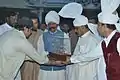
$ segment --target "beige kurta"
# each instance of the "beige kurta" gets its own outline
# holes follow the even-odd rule
[[[24,35],[24,33],[16,30],[14,29],[12,30],[11,30],[5,33],[1,36],[0,37],[0,80],[14,80],[15,77],[19,69],[23,63],[25,59],[25,56],[29,56],[32,59],[39,63],[44,63],[48,62],[48,58],[47,58],[46,54],[38,54],[31,44],[28,41]],[[46,52],[42,51],[40,52],[44,53]]]
[[[40,67],[40,65],[35,62],[27,61],[26,60],[21,68],[21,79],[24,80],[38,80],[39,71]],[[33,46],[37,51],[37,46],[38,40],[40,36],[42,33],[42,31],[40,30],[36,30],[38,31],[33,31],[31,36],[30,36],[28,40]]]

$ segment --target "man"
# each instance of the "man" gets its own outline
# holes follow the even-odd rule
[[[98,59],[90,61],[83,62],[79,61],[79,59],[82,55],[86,55],[95,48],[98,44],[99,40],[96,39],[94,35],[91,31],[88,25],[88,20],[85,16],[81,15],[77,16],[79,17],[76,17],[74,21],[73,22],[73,23],[75,27],[75,31],[79,37],[79,40],[78,41],[74,52],[70,59],[71,61],[71,63],[76,63],[72,65],[74,65],[74,68],[72,68],[72,71],[71,76],[69,73],[69,78],[70,76],[69,80],[97,80],[97,73]]]
[[[67,53],[71,54],[71,47],[69,34],[70,28],[68,25],[69,24],[62,24],[57,28],[60,30],[63,32],[64,32],[64,43],[67,44],[66,47],[64,47],[67,52]]]
[[[45,31],[47,28],[46,24],[44,23],[43,22],[40,26],[40,29],[43,31]]]
[[[40,67],[41,66],[34,61],[30,62],[32,61],[25,61],[21,69],[21,76],[22,80],[38,80],[38,76]],[[33,23],[32,35],[28,38],[28,40],[33,46],[37,51],[38,48],[37,46],[38,40],[40,36],[43,32],[42,31],[38,29],[39,22],[37,21],[39,21],[37,15],[33,14],[31,15],[31,19]]]
[[[5,32],[10,30],[14,28],[12,28],[14,24],[15,25],[17,22],[18,17],[17,13],[13,12],[7,12],[7,14],[2,17],[4,18],[0,20],[0,25],[1,23],[0,28],[0,35],[1,35]],[[4,24],[3,25],[3,23],[4,23]]]
[[[83,10],[83,8],[81,4],[74,2],[70,2],[72,3],[69,3],[64,6],[63,7],[59,12],[58,14],[59,14],[61,19],[60,20],[60,24],[67,24],[68,25],[70,29],[67,31],[69,31],[69,35],[71,44],[71,54],[73,54],[75,48],[78,40],[78,37],[75,33],[73,23],[72,23],[74,19],[76,16],[81,14]]]
[[[115,13],[117,13],[116,9],[118,8],[120,4],[120,0],[110,1],[112,0],[101,0],[101,10],[102,12],[98,14],[98,22],[99,20],[98,27],[99,25],[98,30],[101,36],[103,36],[105,38],[101,43],[100,47],[102,52],[103,52],[104,62],[105,67],[103,69],[106,71],[103,73],[106,73],[107,80],[119,80],[120,77],[117,75],[120,75],[119,68],[120,70],[120,66],[118,62],[119,62],[119,52],[120,54],[119,50],[120,46],[118,45],[120,44],[119,41],[119,34],[116,30],[120,31],[120,30],[119,26],[120,27],[117,22],[118,22],[119,18],[117,14]]]
[[[76,17],[76,16],[81,14],[83,10],[83,8],[81,4],[74,2],[72,2],[67,4],[59,11],[58,15],[59,14],[61,19],[60,20],[60,24],[67,24],[68,25],[70,29],[69,30],[69,36],[71,44],[71,53],[72,55],[74,51],[78,40],[78,37],[75,33],[74,26],[73,25],[73,21]],[[68,76],[71,75],[72,71],[72,68],[74,68],[74,65],[69,65],[67,66],[66,67],[66,80],[68,80],[72,77]]]
[[[7,11],[7,16],[4,18],[6,18],[6,22],[11,26],[17,29],[18,29],[19,26],[17,25],[19,13],[18,12],[10,11],[8,13]]]
[[[1,35],[5,32],[13,29],[11,26],[6,23],[2,24],[0,26],[0,35]]]
[[[116,31],[119,30],[119,26],[117,26],[117,21],[119,20],[118,16],[111,13],[108,13],[106,14],[102,12],[98,15],[99,24],[97,25],[99,25],[98,30],[100,34],[101,35],[105,37],[105,39],[101,42],[101,46],[103,53],[104,58],[105,60],[106,68],[105,68],[107,76],[107,80],[119,80],[120,78],[120,71],[119,73],[120,67],[119,63],[120,59],[119,55],[120,53],[120,45],[119,47],[120,41],[120,33]]]
[[[4,33],[0,38],[0,46],[1,44],[0,49],[0,80],[14,80],[15,77],[19,69],[22,65],[26,57],[27,56],[31,58],[31,59],[36,61],[36,62],[40,64],[41,62],[41,64],[49,62],[48,61],[48,60],[47,56],[42,54],[38,54],[34,48],[32,46],[27,40],[26,38],[27,38],[31,35],[32,21],[27,18],[23,18],[19,20],[18,23],[20,27],[19,30],[21,31],[15,30],[17,29],[9,30],[9,31]],[[47,53],[44,50],[40,52],[45,53]]]
[[[61,31],[57,29],[57,28],[59,24],[59,14],[58,16],[57,12],[53,11],[50,11],[50,13],[49,11],[45,17],[45,21],[48,27],[48,31],[43,34],[43,38],[45,51],[49,52],[49,56],[53,55],[54,54],[58,55],[60,56],[57,56],[57,60],[58,58],[59,60],[51,62],[50,64],[45,65],[41,65],[40,68],[40,79],[43,80],[65,80],[65,66],[63,65],[62,67],[61,63],[62,65],[62,61],[60,60],[62,57],[58,54],[64,55],[63,54],[68,52],[64,51],[64,32]],[[56,58],[54,56],[55,60],[56,60]]]

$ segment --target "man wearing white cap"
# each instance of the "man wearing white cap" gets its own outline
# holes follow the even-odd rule
[[[88,26],[88,20],[85,16],[81,15],[77,16],[79,17],[76,17],[74,21],[73,22],[73,23],[75,27],[75,32],[78,34],[79,38],[79,39],[74,52],[70,59],[72,63],[76,63],[74,64],[74,68],[72,70],[73,74],[72,72],[70,80],[97,80],[97,68],[98,64],[97,64],[99,59],[91,60],[85,61],[87,62],[82,61],[84,62],[81,62],[81,57],[85,57],[82,55],[86,55],[92,51],[98,44],[99,40],[96,39],[94,35],[91,31],[89,27],[91,26]],[[91,54],[91,55],[95,55],[93,54],[95,53]],[[87,58],[85,59],[87,60]]]
[[[60,21],[58,13],[54,11],[50,11],[50,13],[49,11],[45,17],[45,21],[48,27],[48,31],[44,33],[43,34],[43,38],[45,51],[49,52],[48,56],[49,55],[50,56],[54,54],[56,54],[56,55],[60,53],[62,53],[63,44],[64,32],[61,31],[57,29],[57,28],[59,24],[59,19]],[[40,66],[40,80],[65,80],[65,72],[66,66],[63,65],[61,66],[62,61],[53,61],[53,62],[51,61],[50,63],[43,65]]]
[[[61,24],[67,24],[71,30],[70,29],[69,34],[71,45],[71,53],[72,55],[74,51],[78,40],[78,37],[75,33],[74,26],[73,25],[73,21],[76,16],[81,14],[83,10],[83,8],[81,4],[74,2],[70,2],[72,3],[69,3],[62,7],[62,9],[60,10],[58,14],[62,17],[60,23]],[[69,80],[71,79],[72,68],[74,68],[74,65],[68,65],[66,68],[66,79]],[[62,20],[63,17],[63,22]]]
[[[83,8],[81,4],[74,2],[70,2],[72,3],[69,3],[64,6],[63,7],[59,12],[58,14],[65,20],[63,21],[60,21],[60,24],[62,22],[62,24],[66,24],[71,28],[71,32],[70,30],[69,32],[71,43],[71,53],[73,53],[78,40],[78,38],[74,31],[72,21],[73,23],[73,21],[76,16],[81,14],[83,10]]]
[[[120,42],[120,33],[116,31],[119,30],[119,25],[118,27],[117,23],[119,19],[119,17],[118,16],[111,13],[107,13],[107,14],[102,12],[102,14],[101,12],[98,16],[99,24],[98,30],[101,35],[105,37],[106,38],[102,41],[101,46],[103,52],[104,60],[105,58],[106,68],[107,80],[119,80],[120,78],[120,65],[119,63],[120,59],[120,55],[119,57],[120,53],[120,44],[119,46]]]
[[[117,24],[119,23],[117,23],[119,19],[118,15],[116,14],[116,10],[119,6],[120,2],[120,0],[101,0],[101,8],[102,12],[98,14],[98,18],[99,24],[98,23],[99,28],[98,26],[98,31],[100,34],[101,35],[106,38],[101,42],[101,46],[100,46],[102,50],[104,59],[104,66],[105,64],[104,70],[106,74],[107,80],[118,80],[120,79],[119,74],[120,76],[120,67],[119,63],[120,57],[119,58],[120,50],[120,45],[119,47],[120,41],[120,33],[118,32],[117,31],[117,30],[120,31],[120,25]]]

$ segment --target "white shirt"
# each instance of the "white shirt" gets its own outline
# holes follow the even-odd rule
[[[76,63],[84,61],[88,62],[87,61],[93,60],[100,57],[101,55],[101,54],[93,52],[92,51],[96,46],[97,48],[98,42],[95,38],[94,38],[92,33],[89,31],[86,33],[82,36],[81,35],[81,39],[80,37],[79,39],[74,52],[72,56],[71,57],[71,61],[72,63]],[[96,51],[95,49],[94,51]]]
[[[107,47],[110,41],[117,31],[115,29],[108,37],[104,39],[105,43],[106,43],[106,47]]]
[[[80,38],[79,39],[74,52],[70,60],[71,60],[72,63],[79,63],[79,65],[83,65],[89,63],[89,62],[94,60],[99,59],[98,64],[97,70],[98,72],[97,71],[98,75],[98,80],[108,80],[106,78],[105,65],[104,61],[103,52],[101,47],[101,43],[97,42],[100,40],[97,41],[93,35],[92,33],[88,32]]]
[[[40,36],[38,40],[37,46],[37,50],[41,55],[42,53],[40,52],[45,51],[44,47],[43,34],[41,35]],[[50,53],[46,52],[44,53],[47,55]]]
[[[0,26],[0,35],[1,35],[5,32],[10,30],[13,29],[13,28],[6,23],[1,25]]]

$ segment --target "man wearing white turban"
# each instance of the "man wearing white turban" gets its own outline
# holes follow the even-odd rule
[[[98,30],[101,35],[105,37],[105,39],[101,42],[101,46],[103,53],[103,54],[105,61],[106,66],[105,69],[107,77],[107,80],[119,80],[120,78],[120,66],[119,64],[120,58],[119,54],[120,56],[120,44],[119,46],[120,42],[120,33],[116,31],[120,29],[119,28],[117,25],[119,23],[117,23],[119,19],[118,16],[111,13],[108,13],[106,14],[102,12],[102,14],[101,12],[98,16],[99,24]]]
[[[58,14],[63,17],[68,18],[75,18],[76,16],[81,14],[83,10],[83,8],[81,4],[75,2],[71,2],[71,3],[66,4],[59,12]]]
[[[79,39],[74,52],[70,59],[72,63],[76,63],[72,65],[74,65],[74,69],[73,67],[72,72],[70,80],[97,80],[97,67],[99,59],[91,60],[89,60],[85,62],[81,62],[81,56],[84,57],[83,55],[86,55],[95,48],[98,44],[99,40],[97,40],[93,33],[91,31],[88,25],[88,20],[85,16],[81,15],[77,16],[79,17],[76,17],[74,21],[73,22],[73,23],[75,27],[75,32],[78,34],[79,38]],[[86,60],[88,59],[86,58],[85,58]],[[95,54],[90,54],[93,55]]]
[[[75,33],[74,26],[73,25],[73,21],[76,16],[81,14],[83,10],[83,8],[81,4],[74,2],[70,2],[72,3],[69,3],[62,7],[62,9],[60,10],[58,14],[65,20],[62,21],[61,19],[60,23],[65,24],[66,24],[70,27],[68,28],[71,29],[68,33],[69,33],[69,36],[71,44],[71,53],[72,55],[74,51],[78,40],[78,37]],[[66,80],[70,80],[71,78],[72,68],[74,68],[74,65],[68,65],[66,68]]]
[[[63,32],[60,30],[58,30],[59,25],[59,21],[60,21],[58,13],[54,11],[50,11],[50,13],[49,11],[45,17],[45,21],[47,25],[48,29],[48,31],[43,33],[44,48],[45,50],[46,51],[50,53],[48,54],[49,56],[53,54],[58,54],[58,56],[61,52],[63,46],[64,48],[64,45],[63,44],[65,35],[64,32]],[[41,65],[40,68],[40,80],[65,80],[65,72],[66,66],[64,65],[59,65],[63,62],[61,61],[51,61],[50,63]]]
[[[119,26],[120,27],[117,22],[118,22],[119,18],[117,14],[116,15],[116,10],[118,7],[120,3],[120,0],[101,0],[101,8],[102,12],[98,14],[98,19],[99,23],[98,26],[98,30],[99,34],[103,36],[105,39],[100,43],[100,47],[102,52],[103,58],[104,56],[104,62],[102,62],[104,67],[103,66],[104,72],[103,74],[107,74],[106,75],[107,80],[118,80],[120,79],[119,75],[120,75],[119,69],[120,71],[119,59],[120,61],[119,53],[120,55],[120,45],[119,47],[120,41],[120,33],[118,31],[120,30]]]
[[[69,31],[69,34],[71,42],[71,52],[73,53],[77,42],[78,40],[78,38],[74,31],[74,28],[72,23],[74,19],[76,16],[81,14],[83,10],[83,8],[81,4],[74,2],[70,2],[72,3],[69,3],[62,7],[62,8],[59,12],[58,14],[64,19],[64,21],[60,21],[60,23],[65,24],[66,24],[70,27],[71,31]]]

